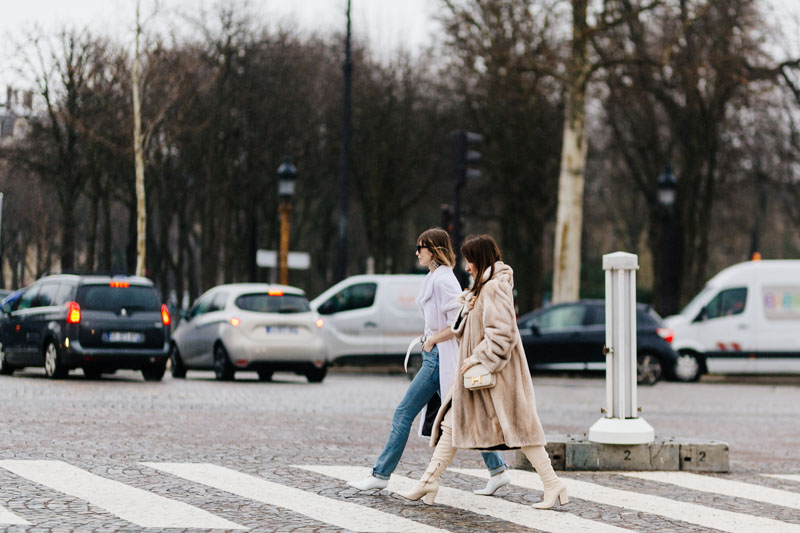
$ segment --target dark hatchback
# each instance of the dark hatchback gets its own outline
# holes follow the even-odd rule
[[[603,352],[605,344],[605,300],[582,300],[577,302],[551,305],[526,314],[517,321],[530,369],[538,366],[565,363],[605,363],[606,358]],[[674,368],[678,357],[670,344],[674,335],[670,329],[664,327],[661,317],[647,304],[637,304],[637,377],[640,384],[654,384],[663,377],[674,379]]]
[[[82,368],[87,378],[96,379],[103,373],[112,373],[118,369],[140,369],[145,380],[158,382],[164,375],[170,339],[170,316],[151,281],[141,277],[65,275],[46,276],[30,286],[15,300],[4,304],[0,321],[0,373],[9,374],[22,367],[43,366],[48,377],[56,379],[65,377],[71,369]]]

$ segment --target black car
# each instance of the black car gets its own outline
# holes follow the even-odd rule
[[[145,380],[158,382],[164,375],[170,339],[170,316],[151,281],[141,277],[62,274],[44,277],[27,288],[18,298],[4,303],[0,320],[0,373],[8,375],[24,367],[43,366],[48,377],[55,379],[65,377],[70,370],[81,367],[88,378],[97,379],[103,373],[111,373],[119,369],[140,369]]]
[[[606,358],[603,352],[605,344],[605,300],[583,300],[576,302],[550,305],[523,316],[517,321],[530,369],[543,365],[559,363],[586,363],[605,362]],[[663,326],[661,317],[647,304],[637,304],[637,330],[638,382],[642,384],[653,384],[664,376],[672,379],[677,355],[670,345],[673,337],[672,331]]]

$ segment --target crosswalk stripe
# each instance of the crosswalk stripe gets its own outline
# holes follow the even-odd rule
[[[147,466],[195,482],[235,494],[242,497],[280,507],[341,528],[362,532],[409,532],[446,533],[446,531],[364,506],[341,501],[273,482],[213,464],[201,463],[141,463]]]
[[[789,480],[791,481],[800,482],[800,475],[786,474],[763,474],[764,476],[779,479]]]
[[[537,510],[527,505],[520,504],[501,499],[475,495],[465,491],[441,486],[435,503],[489,516],[542,531],[571,533],[580,532],[605,532],[612,533],[629,532],[630,530],[583,518],[564,512]],[[350,480],[359,479],[369,475],[369,469],[361,467],[303,465],[292,465],[299,468],[342,480]],[[387,488],[391,491],[410,490],[418,481],[403,476],[392,475]]]
[[[31,525],[27,521],[18,516],[4,508],[0,507],[0,524],[5,525]]]
[[[675,485],[689,489],[703,492],[707,492],[742,498],[795,509],[800,509],[800,494],[748,483],[709,476],[700,475],[688,472],[632,472],[623,474],[625,476]]]
[[[612,488],[593,483],[560,477],[567,487],[570,496],[606,505],[634,510],[706,527],[734,533],[750,533],[754,531],[769,531],[773,533],[800,533],[800,525],[783,522],[777,520],[717,509],[686,502],[671,500],[663,497]],[[533,472],[510,470],[509,474],[514,484],[530,489],[543,490],[539,476]],[[485,479],[489,477],[485,470],[471,469],[453,469],[455,471]]]
[[[244,527],[187,504],[159,496],[144,490],[98,476],[61,461],[49,460],[1,460],[0,466],[17,475],[60,492],[85,500],[91,504],[104,509],[110,513],[142,527],[153,527],[246,529]]]

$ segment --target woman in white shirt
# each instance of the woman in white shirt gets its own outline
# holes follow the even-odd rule
[[[418,414],[424,410],[420,433],[429,434],[423,428],[427,413],[435,414],[442,399],[447,395],[455,374],[458,357],[458,345],[449,325],[461,306],[457,302],[461,288],[453,272],[455,257],[448,233],[440,228],[426,230],[417,238],[416,253],[420,265],[429,269],[416,301],[422,311],[425,321],[422,352],[422,365],[394,413],[389,437],[369,476],[365,479],[347,483],[360,490],[383,489],[388,485],[388,480],[398,464],[407,443],[413,421]],[[483,495],[490,495],[511,481],[506,471],[508,466],[499,452],[483,452],[482,456],[491,474],[487,487],[473,492]]]

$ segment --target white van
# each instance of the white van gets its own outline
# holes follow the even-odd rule
[[[734,265],[723,270],[713,277],[702,290],[679,314],[666,319],[667,326],[674,330],[675,335],[672,346],[680,355],[676,368],[676,378],[688,381],[697,380],[700,374],[707,372],[706,358],[719,357],[800,357],[800,260],[757,260]]]
[[[310,302],[312,309],[316,310],[323,320],[322,334],[326,345],[329,362],[351,363],[380,362],[402,362],[409,344],[413,339],[423,333],[424,323],[422,314],[415,301],[425,276],[421,275],[356,275],[348,278],[331,287]],[[421,347],[417,345],[415,353],[420,353]]]

